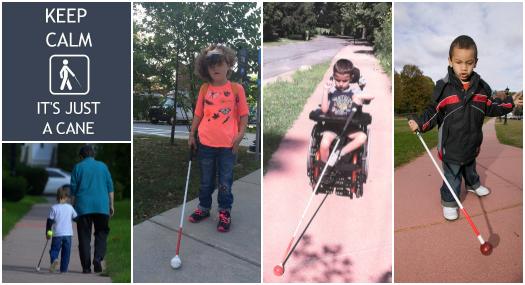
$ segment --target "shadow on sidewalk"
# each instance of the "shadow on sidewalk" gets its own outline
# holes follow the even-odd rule
[[[499,244],[500,240],[500,236],[496,233],[494,233],[494,232],[488,218],[488,216],[483,203],[482,199],[483,198],[478,196],[478,199],[480,203],[482,209],[483,215],[487,224],[487,225],[489,232],[488,242],[492,245],[493,249],[497,248]]]

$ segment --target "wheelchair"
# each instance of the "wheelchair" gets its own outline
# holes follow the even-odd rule
[[[370,150],[370,138],[371,134],[368,128],[372,121],[372,116],[368,113],[363,113],[360,105],[350,122],[348,126],[353,126],[364,132],[367,136],[366,141],[357,149],[343,156],[332,168],[330,173],[325,172],[323,180],[328,179],[329,183],[321,182],[316,194],[335,194],[339,196],[350,197],[352,200],[354,195],[358,198],[363,197],[363,184],[367,181]],[[317,122],[312,131],[307,156],[307,175],[310,180],[310,186],[315,189],[325,165],[320,159],[320,145],[322,138],[322,134],[326,124],[330,124],[341,125],[341,130],[347,121],[347,117],[326,116],[320,109],[316,109],[309,114],[310,119]],[[359,83],[361,90],[364,88],[364,80],[355,74],[355,69],[359,75],[359,69],[354,68],[354,80],[350,83]],[[347,136],[343,136],[337,148],[340,150],[351,141]],[[335,138],[330,147],[330,153],[334,152]],[[370,102],[365,100],[362,104],[367,104]]]

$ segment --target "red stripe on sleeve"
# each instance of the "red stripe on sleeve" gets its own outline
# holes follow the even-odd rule
[[[437,108],[437,112],[439,112],[439,109],[447,105],[451,104],[458,103],[460,102],[458,97],[456,96],[458,95],[453,95],[449,97],[448,97],[439,103],[438,107]]]
[[[511,109],[512,108],[512,104],[508,103],[504,104],[501,104],[502,107],[505,107]]]

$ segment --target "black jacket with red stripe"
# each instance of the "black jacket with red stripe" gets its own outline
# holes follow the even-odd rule
[[[466,91],[450,66],[447,75],[442,79],[438,81],[431,97],[436,102],[428,104],[427,108],[420,117],[414,118],[423,134],[438,125],[439,129],[438,155],[443,162],[459,165],[465,165],[470,163],[478,156],[483,138],[482,128],[485,115],[491,117],[504,115],[512,111],[514,107],[513,98],[509,95],[503,100],[491,96],[492,92],[489,85],[481,79],[477,73],[473,72],[468,89]]]

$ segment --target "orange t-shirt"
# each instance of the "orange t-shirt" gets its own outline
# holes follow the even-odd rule
[[[237,114],[240,116],[248,115],[249,111],[243,87],[237,83],[239,103],[237,104],[235,95],[232,88],[232,84],[229,80],[224,86],[215,86],[209,85],[207,94],[203,98],[202,93],[209,84],[202,84],[195,111],[195,115],[200,116],[202,120],[198,128],[200,142],[204,145],[212,147],[232,147],[233,138],[238,134]],[[236,112],[237,105],[239,110]]]
[[[470,82],[464,82],[466,83],[462,82],[463,87],[465,90],[469,90],[468,89]]]

